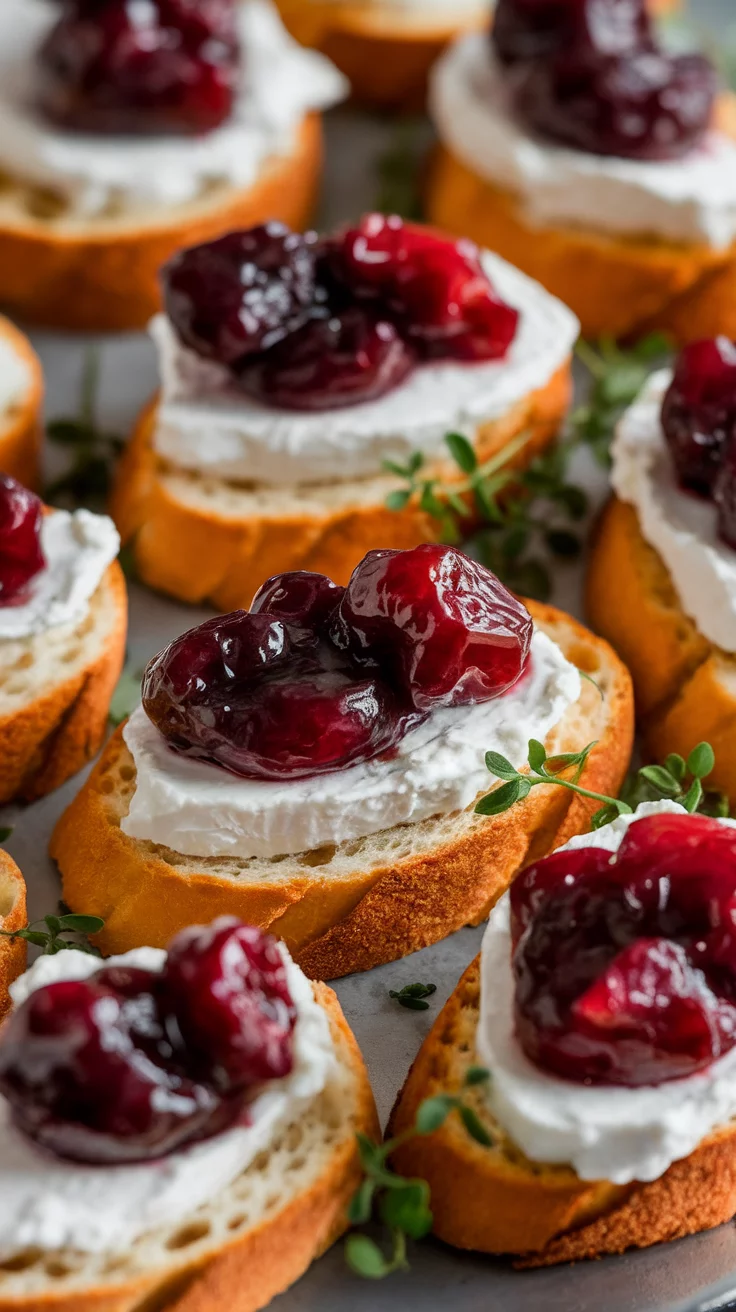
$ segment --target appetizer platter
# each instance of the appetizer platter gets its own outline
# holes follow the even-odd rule
[[[727,30],[716,0],[685,51],[652,24],[678,5],[621,0],[498,0],[490,28],[486,6],[319,0],[161,0],[6,0],[0,61],[0,523],[0,1312],[336,1312],[414,1306],[462,1312],[727,1312],[736,1306],[736,571],[736,379],[734,109],[706,35]],[[422,121],[376,116],[376,111],[428,110]]]

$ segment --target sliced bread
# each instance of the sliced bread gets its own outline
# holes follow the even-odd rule
[[[338,1058],[333,1076],[313,1105],[279,1133],[275,1142],[212,1202],[198,1209],[187,1222],[146,1234],[121,1253],[95,1256],[78,1251],[22,1251],[0,1261],[0,1312],[155,1312],[255,1312],[298,1279],[347,1227],[346,1207],[361,1178],[356,1131],[376,1138],[378,1127],[372,1092],[359,1050],[332,991],[317,983],[314,994],[329,1015]]]
[[[124,662],[127,627],[127,593],[122,570],[117,562],[111,563],[91,599],[83,621],[62,625],[29,637],[3,640],[0,644],[0,804],[15,799],[32,801],[55,789],[96,755],[105,737],[110,701]]]
[[[39,459],[42,431],[43,380],[41,365],[27,338],[5,316],[0,316],[0,398],[3,394],[2,378],[4,367],[3,357],[7,355],[11,369],[17,361],[26,382],[4,407],[0,400],[0,472],[12,476],[27,487],[37,487],[39,475]]]
[[[425,1179],[430,1185],[435,1235],[455,1247],[489,1253],[515,1255],[523,1266],[540,1266],[595,1257],[672,1240],[724,1223],[736,1213],[736,1130],[732,1123],[713,1133],[687,1158],[672,1165],[662,1177],[650,1183],[616,1186],[606,1181],[582,1181],[571,1167],[545,1165],[527,1159],[492,1116],[480,1087],[463,1089],[467,1068],[478,1064],[475,1047],[480,998],[479,959],[465,973],[423,1045],[394,1108],[388,1133],[397,1135],[414,1124],[419,1103],[436,1093],[460,1093],[471,1103],[493,1142],[485,1148],[469,1137],[458,1118],[451,1118],[431,1137],[410,1139],[395,1152],[392,1163],[400,1173]]]
[[[229,912],[283,937],[295,961],[313,978],[332,978],[396,959],[443,938],[464,925],[480,923],[523,865],[585,830],[595,803],[556,787],[534,789],[528,799],[505,814],[491,819],[466,810],[387,830],[361,840],[270,860],[190,857],[125,835],[120,827],[136,785],[135,765],[119,731],[111,740],[86,785],[57,824],[50,848],[63,876],[64,898],[73,910],[102,916],[106,923],[98,942],[104,953],[123,952],[144,942],[163,947],[178,929]],[[558,643],[568,659],[596,679],[599,689],[583,680],[580,698],[546,739],[550,754],[572,751],[596,739],[582,781],[591,789],[614,795],[626,772],[631,752],[633,708],[629,674],[607,645],[566,615],[552,607],[529,604],[537,624]]]
[[[26,887],[21,872],[8,853],[0,848],[0,930],[5,935],[25,927],[27,922]],[[22,940],[13,940],[3,936],[0,940],[0,1021],[10,1007],[9,986],[26,968],[26,943]]]
[[[156,417],[155,403],[145,409],[118,471],[110,509],[124,543],[131,542],[138,574],[147,585],[191,603],[209,602],[223,611],[247,606],[265,577],[284,571],[302,569],[325,573],[339,583],[346,583],[355,565],[374,547],[406,549],[437,538],[438,525],[413,502],[400,512],[386,508],[387,495],[401,485],[389,474],[366,479],[278,488],[231,483],[166,466],[152,449]],[[501,418],[481,425],[474,440],[480,461],[489,459],[522,434],[528,438],[509,464],[522,467],[549,444],[559,430],[572,395],[569,361],[544,387],[528,395]],[[456,467],[442,462],[432,471],[448,482],[459,476]]]

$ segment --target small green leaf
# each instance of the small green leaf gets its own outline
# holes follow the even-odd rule
[[[113,694],[109,710],[109,721],[116,727],[125,721],[140,702],[142,673],[129,669],[125,669],[122,674]]]
[[[682,804],[686,810],[692,814],[696,812],[703,798],[703,789],[699,778],[694,778],[690,786],[682,799]]]
[[[464,1080],[464,1084],[468,1087],[472,1087],[481,1084],[489,1082],[491,1078],[491,1073],[487,1068],[478,1066],[470,1066],[467,1071]]]
[[[609,803],[593,814],[591,818],[591,826],[594,831],[599,830],[617,819],[620,813],[617,806],[612,803]]]
[[[665,798],[676,798],[680,792],[679,782],[669,772],[665,767],[658,765],[643,766],[639,773],[641,777],[645,779]]]
[[[415,1125],[417,1134],[424,1136],[432,1134],[442,1126],[450,1113],[457,1105],[457,1098],[446,1094],[438,1094],[423,1101],[418,1108]]]
[[[445,442],[455,462],[463,473],[470,474],[476,470],[478,463],[476,452],[468,439],[460,433],[452,432],[445,435]]]
[[[490,817],[499,815],[504,813],[529,793],[531,786],[529,780],[520,777],[502,785],[478,801],[474,809],[475,813]],[[527,790],[521,789],[524,783]]]
[[[712,773],[715,765],[715,754],[710,744],[706,742],[700,742],[691,752],[687,759],[687,768],[689,772],[696,780],[702,780]]]
[[[566,484],[559,488],[555,495],[555,501],[564,507],[571,518],[576,521],[583,519],[588,509],[588,498],[583,489],[575,485]]]
[[[378,1144],[359,1131],[356,1135],[361,1163],[367,1174],[372,1174],[383,1170],[385,1155],[382,1145]]]
[[[34,945],[45,949],[50,946],[50,940],[48,935],[38,931],[34,931],[27,929],[22,929],[17,932],[15,936],[21,938]]]
[[[605,699],[603,691],[599,683],[586,671],[579,667],[578,667],[578,672],[581,678],[592,685],[598,693],[603,702]]]
[[[0,843],[3,843],[9,839],[14,832],[13,827],[2,827],[0,830]]]
[[[464,1104],[460,1104],[458,1111],[464,1126],[469,1135],[478,1143],[485,1147],[490,1147],[493,1143],[493,1139],[474,1110]]]
[[[357,1275],[370,1279],[382,1279],[394,1269],[393,1264],[386,1259],[377,1244],[367,1236],[362,1234],[349,1234],[345,1244],[345,1254],[348,1265]]]
[[[632,361],[611,368],[598,384],[600,399],[611,406],[625,406],[631,404],[644,386],[649,370],[643,365]]]
[[[422,452],[418,451],[414,451],[411,455],[408,462],[407,467],[409,474],[414,476],[424,464],[424,456]]]
[[[348,1209],[348,1218],[351,1224],[364,1224],[369,1221],[372,1213],[373,1200],[375,1189],[374,1183],[366,1178],[361,1184],[351,1200]]]
[[[667,756],[664,764],[665,768],[678,782],[682,782],[685,776],[687,767],[684,758],[678,754],[672,753]]]
[[[540,773],[547,759],[547,753],[543,743],[533,739],[528,742],[528,760],[530,767],[534,773]]]
[[[400,1188],[388,1191],[382,1195],[380,1203],[380,1215],[385,1224],[391,1228],[400,1230],[415,1240],[421,1239],[431,1230],[433,1218],[429,1205],[430,1192],[427,1183],[422,1180],[404,1182]]]
[[[498,753],[493,751],[486,752],[485,761],[486,767],[490,773],[503,780],[515,780],[519,777],[519,773],[507,758]]]
[[[410,500],[412,495],[411,489],[396,489],[387,494],[385,501],[386,508],[395,512],[400,512],[406,507]]]
[[[67,930],[86,935],[99,933],[104,927],[105,921],[101,918],[96,916],[68,913],[59,917],[58,922],[61,928]]]
[[[50,934],[54,937],[58,935],[62,927],[60,919],[52,915],[48,915],[44,917],[44,921]]]

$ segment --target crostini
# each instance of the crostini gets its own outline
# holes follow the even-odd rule
[[[111,519],[85,511],[45,510],[38,498],[10,477],[0,474],[0,802],[37,799],[57,787],[94,757],[104,739],[111,697],[123,666],[127,626],[127,592],[118,560],[119,538]]]
[[[166,310],[150,326],[160,357],[161,395],[144,412],[120,467],[110,508],[124,542],[131,542],[138,574],[148,585],[189,602],[209,601],[221,611],[246,606],[268,574],[300,568],[325,573],[343,585],[362,556],[374,546],[406,548],[437,537],[438,527],[416,496],[407,499],[398,465],[450,483],[462,479],[443,439],[451,431],[472,440],[480,460],[524,466],[556,436],[570,401],[570,358],[579,328],[573,314],[536,284],[494,255],[380,214],[370,214],[355,227],[319,241],[273,223],[184,251],[163,270]]]
[[[491,1145],[471,1141],[458,1117],[428,1137],[408,1137],[392,1157],[400,1173],[429,1181],[435,1234],[454,1247],[515,1256],[522,1265],[537,1266],[596,1257],[669,1241],[730,1221],[736,1210],[736,1062],[731,945],[713,888],[727,901],[736,890],[736,827],[734,822],[693,815],[666,800],[647,804],[527,868],[492,913],[480,956],[466,972],[418,1054],[391,1118],[390,1134],[411,1131],[420,1102],[433,1094],[460,1095],[475,1111]]]
[[[3,303],[24,318],[56,328],[114,331],[143,327],[160,304],[157,276],[160,266],[178,247],[274,216],[299,226],[309,221],[318,188],[322,155],[319,111],[343,97],[348,85],[320,53],[300,49],[284,30],[270,0],[222,0],[195,13],[190,4],[153,2],[141,9],[116,0],[94,8],[75,0],[58,13],[18,0],[5,0],[0,13],[0,291]],[[28,89],[37,88],[35,105]]]
[[[77,950],[42,958],[13,986],[14,1009],[0,1032],[0,1182],[10,1179],[0,1221],[0,1312],[29,1312],[47,1304],[66,1312],[92,1305],[127,1312],[154,1306],[162,1312],[256,1312],[293,1283],[347,1226],[347,1205],[361,1178],[356,1133],[376,1137],[376,1114],[367,1073],[334,993],[322,984],[311,985],[277,942],[231,918],[185,930],[165,951],[143,948],[106,964]],[[81,1026],[88,1038],[80,1054],[78,1037]]]
[[[0,316],[0,472],[7,474],[29,487],[37,486],[39,471],[39,456],[42,432],[43,377],[40,363],[27,338],[5,317]]]
[[[8,853],[0,848],[0,929],[4,935],[0,939],[0,1020],[4,1017],[10,1005],[9,987],[23,971],[26,963],[26,943],[21,939],[13,939],[7,936],[25,927],[27,922],[26,891],[25,882],[19,869]]]
[[[443,55],[433,71],[430,104],[440,141],[428,185],[428,216],[431,222],[496,250],[565,301],[578,315],[585,336],[634,336],[661,328],[682,342],[721,332],[736,336],[736,116],[732,97],[718,94],[714,67],[703,56],[666,54],[659,45],[641,0],[627,8],[627,20],[621,24],[622,7],[613,0],[608,24],[605,5],[560,4],[552,31],[540,21],[551,8],[507,0],[499,7],[491,41],[485,34],[465,36]]]
[[[654,374],[641,396],[621,421],[612,447],[614,497],[604,511],[593,538],[586,581],[586,606],[591,625],[611,642],[631,671],[645,749],[652,759],[663,759],[669,751],[686,755],[703,737],[712,743],[718,757],[712,785],[736,800],[736,752],[732,731],[736,709],[733,692],[736,667],[736,476],[731,416],[736,417],[736,347],[725,338],[693,343],[684,349],[675,368]]]
[[[531,738],[543,739],[551,756],[566,752],[581,735],[597,740],[583,775],[590,788],[614,789],[626,773],[633,736],[630,676],[605,644],[553,607],[522,605],[484,568],[453,548],[426,545],[407,552],[373,551],[356,569],[346,590],[319,575],[294,572],[267,582],[250,609],[207,622],[178,639],[148,665],[141,706],[111,740],[86,785],[59,821],[51,843],[69,907],[104,917],[105,929],[96,941],[105,953],[165,942],[177,928],[207,914],[230,911],[279,935],[311,978],[333,978],[402,957],[484,917],[524,863],[587,827],[591,803],[562,789],[538,790],[510,815],[491,818],[474,813],[475,801],[490,789],[485,752],[497,749],[521,767]]]

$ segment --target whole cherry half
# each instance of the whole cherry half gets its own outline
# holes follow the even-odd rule
[[[27,598],[31,582],[47,566],[41,543],[41,528],[43,517],[43,507],[39,498],[8,475],[0,475],[0,607],[22,604]]]
[[[707,495],[713,491],[726,450],[736,433],[736,345],[726,337],[695,341],[684,348],[678,357],[672,381],[664,397],[662,409],[662,425],[678,479],[685,488]]]

